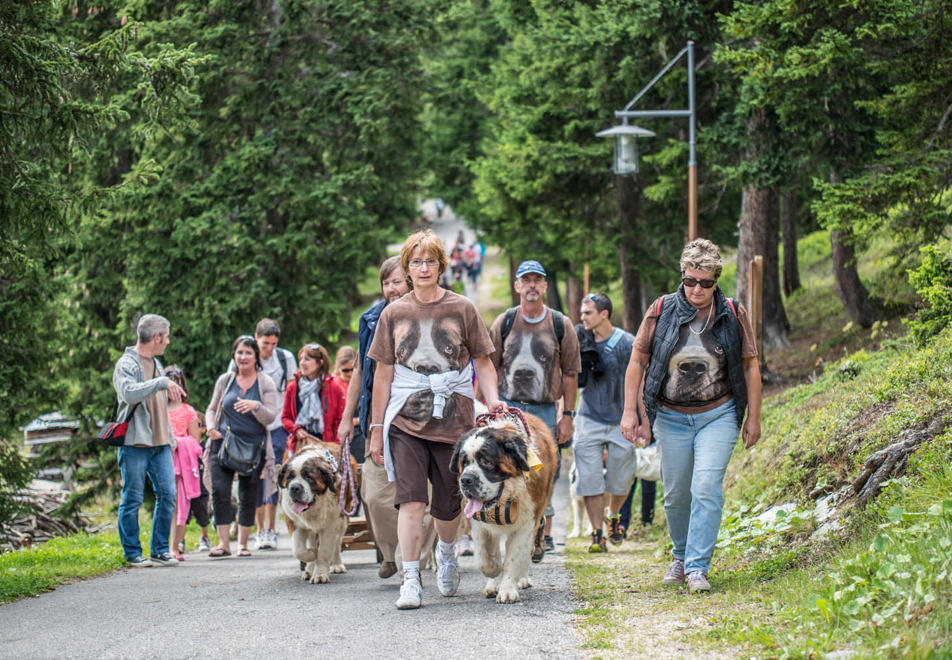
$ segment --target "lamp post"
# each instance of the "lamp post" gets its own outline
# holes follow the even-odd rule
[[[615,112],[615,116],[622,119],[622,124],[599,132],[596,136],[615,138],[615,152],[613,170],[619,176],[638,172],[637,138],[652,136],[652,132],[628,124],[629,119],[641,117],[689,117],[688,206],[688,241],[697,237],[697,163],[696,156],[694,60],[694,41],[688,41],[685,47],[621,110]],[[686,54],[688,77],[688,108],[681,110],[635,110],[631,109],[652,86],[656,83]]]

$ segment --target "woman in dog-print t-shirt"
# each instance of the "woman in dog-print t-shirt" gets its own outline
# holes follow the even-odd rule
[[[464,370],[472,359],[489,355],[494,350],[488,332],[473,303],[466,298],[446,290],[437,302],[422,303],[411,293],[388,305],[379,319],[373,342],[368,353],[370,358],[387,365],[399,364],[417,373],[430,374]],[[473,428],[474,412],[473,400],[461,394],[452,394],[447,401],[442,419],[433,419],[433,392],[425,391],[411,396],[392,423],[406,433],[433,441],[453,443],[465,432]]]

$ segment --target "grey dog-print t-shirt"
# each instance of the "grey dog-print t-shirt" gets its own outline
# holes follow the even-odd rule
[[[475,306],[467,298],[446,290],[440,299],[432,303],[421,303],[412,291],[387,306],[380,317],[368,355],[372,359],[386,365],[399,364],[417,373],[432,374],[465,369],[472,359],[490,355],[494,349],[489,334]],[[465,432],[474,427],[474,409],[472,399],[460,394],[454,394],[447,401],[442,419],[433,419],[433,393],[423,390],[411,396],[393,422],[396,427],[411,435],[433,441],[453,443]]]

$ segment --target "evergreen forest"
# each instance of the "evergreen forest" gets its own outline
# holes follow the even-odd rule
[[[187,372],[193,398],[206,402],[233,340],[265,316],[281,319],[283,347],[318,338],[335,346],[353,342],[353,319],[366,303],[358,287],[415,224],[421,199],[441,198],[508,259],[543,258],[551,280],[549,305],[575,311],[584,287],[621,289],[620,323],[634,332],[648,302],[677,285],[679,256],[687,236],[689,126],[681,117],[638,120],[656,135],[640,140],[641,166],[637,175],[613,175],[610,142],[595,135],[692,40],[696,86],[699,233],[736,255],[737,298],[746,299],[746,270],[756,254],[763,257],[764,348],[789,346],[792,318],[835,312],[865,330],[902,318],[916,347],[925,348],[952,320],[952,13],[944,0],[719,1],[601,0],[558,2],[547,0],[20,0],[0,3],[0,452],[0,486],[14,484],[23,424],[56,410],[82,423],[77,442],[49,449],[61,461],[83,464],[79,477],[90,484],[70,506],[114,488],[115,451],[97,446],[94,433],[113,407],[112,370],[142,313],[162,313],[173,323],[170,355]],[[834,297],[816,308],[789,310],[801,285],[798,238],[827,236]],[[681,59],[640,98],[637,109],[675,110],[688,104],[687,68]],[[880,266],[870,278],[860,268],[873,258]]]

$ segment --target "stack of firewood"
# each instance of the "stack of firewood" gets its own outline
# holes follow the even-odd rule
[[[90,520],[80,513],[67,518],[57,515],[57,510],[69,495],[69,491],[24,490],[16,498],[22,503],[25,513],[10,522],[0,523],[0,553],[25,548],[48,541],[56,536],[62,536],[82,531],[93,532],[99,530],[91,528]]]

